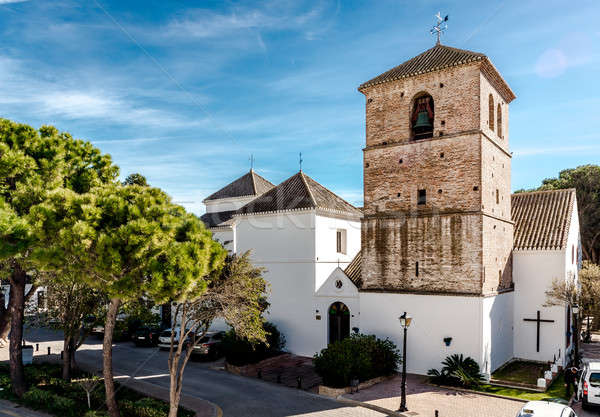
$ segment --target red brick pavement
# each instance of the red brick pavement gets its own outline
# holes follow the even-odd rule
[[[488,396],[444,389],[428,385],[425,377],[416,375],[408,375],[407,382],[407,406],[409,411],[402,414],[406,415],[434,417],[437,409],[440,417],[514,417],[522,406],[523,402]],[[344,395],[345,398],[364,402],[395,411],[400,406],[400,376],[397,377],[356,393]]]

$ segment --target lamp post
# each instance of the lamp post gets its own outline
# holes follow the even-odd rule
[[[575,366],[578,367],[579,365],[579,339],[578,322],[578,318],[579,308],[578,304],[574,304],[572,307],[572,312],[574,316],[574,333],[573,331],[574,336],[575,358]]]
[[[400,324],[403,329],[403,346],[402,369],[401,392],[401,402],[398,411],[403,412],[408,410],[406,406],[406,365],[407,337],[407,331],[412,321],[412,317],[405,312],[399,318]]]

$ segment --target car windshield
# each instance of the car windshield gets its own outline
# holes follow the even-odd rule
[[[600,373],[592,373],[589,378],[589,382],[591,386],[596,387],[600,387]]]
[[[169,330],[167,330],[162,332],[161,337],[170,337],[171,335],[171,331]]]
[[[209,342],[210,338],[211,337],[206,336],[204,337],[203,337],[197,342],[200,343],[204,343]]]

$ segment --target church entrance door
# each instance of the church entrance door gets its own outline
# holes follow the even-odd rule
[[[334,302],[329,308],[329,343],[334,343],[350,336],[350,312],[347,306],[340,302]]]

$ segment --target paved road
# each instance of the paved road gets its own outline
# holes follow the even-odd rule
[[[0,417],[51,417],[47,414],[27,409],[13,403],[4,400],[0,400]]]
[[[344,416],[375,417],[385,415],[365,408],[350,406],[300,390],[288,388],[254,379],[236,376],[222,370],[212,369],[215,363],[190,362],[185,371],[184,386],[183,393],[208,400],[218,405],[222,410],[225,417],[242,417],[251,416],[278,417],[291,416],[314,417],[340,417]],[[113,350],[113,361],[115,373],[134,375],[145,382],[168,388],[169,384],[167,362],[168,352],[160,351],[156,348],[137,348],[130,342],[117,344]],[[77,351],[77,359],[80,363],[94,366],[101,370],[101,340],[92,337]],[[55,352],[61,352],[61,336],[50,331],[27,332],[26,340],[30,343],[40,342],[40,350],[36,354],[46,354],[48,345]],[[0,361],[6,353],[7,349],[0,349]]]

